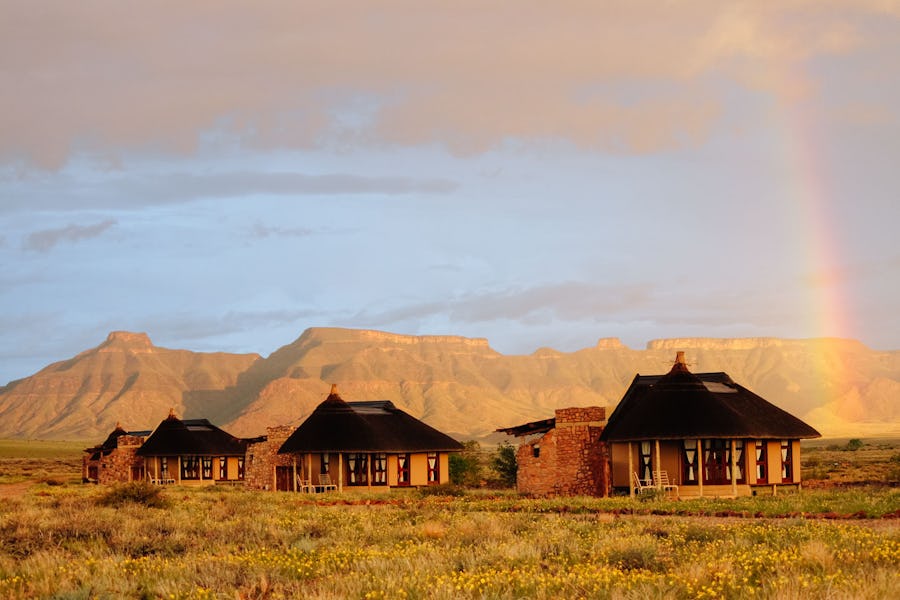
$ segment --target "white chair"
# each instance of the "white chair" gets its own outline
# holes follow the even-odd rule
[[[325,473],[319,475],[319,483],[316,489],[321,489],[321,491],[337,490],[337,485],[331,482],[330,474]]]
[[[633,471],[632,476],[632,485],[637,494],[641,494],[645,490],[654,489],[654,487],[651,480],[640,479],[637,473]]]
[[[662,470],[654,472],[655,486],[667,493],[670,491],[674,491],[676,496],[678,496],[678,486],[670,481],[667,471]]]

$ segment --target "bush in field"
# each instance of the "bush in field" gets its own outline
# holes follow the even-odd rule
[[[516,448],[507,443],[499,445],[490,465],[497,474],[501,484],[508,487],[515,487],[517,480],[517,471]]]
[[[859,438],[850,439],[846,445],[845,449],[849,451],[856,451],[863,447],[864,443]]]
[[[161,495],[161,488],[144,481],[116,485],[98,498],[97,503],[102,506],[119,507],[129,504],[136,504],[154,508],[164,508],[168,506],[168,501]]]
[[[481,451],[480,444],[476,441],[468,441],[463,443],[464,448],[462,452],[458,454],[451,454],[449,458],[449,474],[450,480],[453,484],[468,487],[478,487],[482,484],[483,478],[483,469],[480,457]]]
[[[900,453],[895,453],[890,458],[888,466],[885,473],[885,478],[888,483],[900,482]]]
[[[419,488],[419,492],[423,497],[434,496],[446,496],[459,497],[465,495],[465,490],[460,486],[450,483],[435,485],[431,485]]]

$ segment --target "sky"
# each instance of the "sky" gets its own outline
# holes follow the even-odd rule
[[[499,353],[528,354],[544,346],[571,352],[612,336],[639,350],[651,339],[678,337],[845,337],[882,350],[900,349],[900,3],[888,0],[817,1],[429,2],[70,2],[0,1],[0,386],[101,343],[111,330],[145,331],[158,347],[269,354],[309,328],[331,326],[486,338]]]

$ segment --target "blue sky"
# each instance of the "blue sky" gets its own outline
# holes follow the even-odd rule
[[[0,323],[0,385],[99,344],[111,330],[146,331],[157,346],[268,354],[314,325],[371,328],[401,333],[483,336],[501,353],[528,353],[545,346],[571,352],[612,336],[635,348],[663,337],[851,337],[879,349],[900,349],[900,250],[895,237],[900,214],[900,6],[897,2],[599,3],[369,3],[161,3],[134,7],[112,2],[0,2]]]

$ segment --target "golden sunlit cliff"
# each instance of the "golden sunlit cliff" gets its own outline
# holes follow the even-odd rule
[[[185,418],[204,417],[237,435],[261,435],[269,425],[298,425],[326,395],[332,383],[338,383],[346,400],[390,399],[400,408],[459,439],[486,438],[497,428],[549,417],[557,407],[604,404],[612,409],[636,374],[660,374],[669,370],[676,350],[684,350],[693,372],[725,371],[739,383],[810,423],[826,436],[900,434],[900,351],[874,351],[856,341],[836,339],[790,340],[774,338],[711,339],[689,338],[650,341],[646,350],[632,350],[613,338],[600,339],[596,346],[569,353],[542,348],[529,355],[505,356],[491,349],[487,340],[448,336],[412,336],[364,330],[313,328],[264,359],[254,354],[199,353],[155,347],[145,334],[115,332],[101,345],[0,389],[0,437],[91,439],[105,436],[119,420],[128,429],[151,429],[173,408]]]

